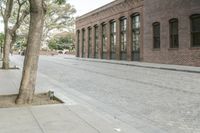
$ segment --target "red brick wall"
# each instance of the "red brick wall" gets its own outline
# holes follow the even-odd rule
[[[130,19],[130,16],[135,13],[140,13],[141,16],[143,16],[143,0],[117,0],[113,2],[89,13],[78,18],[77,17],[76,24],[76,29],[81,31],[82,27],[83,28],[87,29],[89,27],[93,27],[96,25],[100,26],[102,23],[106,23],[107,25],[107,45],[107,59],[110,59],[110,53],[109,28],[109,23],[111,20],[115,20],[117,22],[117,26],[119,29],[119,20],[120,18],[125,16],[126,18]],[[131,42],[129,39],[129,44],[127,44],[127,60],[131,60],[132,56],[131,55]],[[119,45],[119,33],[117,36],[116,55],[116,59],[119,60],[120,58]],[[101,54],[102,48],[102,43],[100,35],[99,38],[99,43],[98,58],[102,59],[102,52]],[[92,57],[94,57],[94,39],[92,40],[93,48]],[[131,39],[131,35],[130,34],[128,38]],[[101,31],[101,29],[99,26],[99,31]],[[93,30],[93,35],[94,33],[94,28]],[[142,59],[142,55],[141,53],[141,57]],[[131,28],[128,29],[131,30]],[[141,35],[142,38],[143,35]],[[85,47],[88,48],[88,46]],[[80,49],[82,48],[80,47],[79,47]],[[141,42],[142,44],[142,39]],[[88,50],[87,48],[86,51]]]
[[[144,61],[147,62],[163,63],[170,64],[176,64],[185,65],[200,66],[200,48],[191,48],[190,24],[190,15],[197,13],[199,13],[200,15],[200,0],[145,0],[144,5]],[[169,20],[173,18],[178,18],[179,26],[179,48],[177,49],[170,49],[169,46]],[[158,51],[153,49],[152,25],[154,22],[160,22],[161,30],[161,47]]]
[[[185,65],[200,66],[200,48],[191,48],[190,23],[190,15],[197,13],[200,13],[200,0],[138,0],[117,0],[113,2],[76,19],[76,29],[81,31],[82,28],[86,29],[89,27],[94,27],[95,25],[99,25],[104,22],[108,24],[112,20],[119,21],[120,17],[124,16],[128,18],[134,13],[140,13],[141,19],[141,35],[140,46],[141,50],[140,53],[140,57],[141,61],[156,63],[174,64]],[[169,20],[173,18],[178,18],[179,26],[179,49],[169,49]],[[160,22],[161,30],[161,48],[158,50],[153,49],[153,41],[152,24],[155,22]],[[127,56],[127,60],[132,60],[131,45],[131,31],[130,20],[129,18],[128,33]],[[107,59],[110,59],[110,44],[109,37],[108,35],[107,50]],[[102,43],[100,38],[99,40],[99,46],[98,54],[100,59],[103,57],[101,52],[102,48]],[[117,49],[116,55],[116,59],[120,59],[119,48],[119,42],[118,37],[117,42],[116,50]],[[92,47],[93,45],[92,57],[94,57],[94,39],[92,39]],[[81,40],[80,42],[79,52],[81,56]],[[86,43],[85,48],[87,49],[85,50],[88,54],[88,47]],[[107,25],[107,32],[109,35],[109,25]],[[92,33],[94,37],[94,28]],[[86,53],[85,57],[88,57]]]

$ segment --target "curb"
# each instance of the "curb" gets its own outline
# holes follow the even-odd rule
[[[135,64],[131,64],[131,62],[125,63],[127,62],[116,62],[113,60],[104,60],[100,59],[102,60],[97,59],[93,59],[79,58],[74,58],[64,57],[64,59],[69,59],[78,60],[92,62],[102,63],[113,64],[123,65],[127,66],[140,67],[146,68],[157,69],[163,70],[176,71],[180,72],[195,73],[200,73],[200,67],[199,70],[182,69],[175,68],[175,65],[174,68],[164,67],[160,66],[144,65]],[[166,65],[165,64],[162,64],[162,65]],[[170,64],[166,64],[167,65],[168,65]],[[199,67],[194,67],[197,68]],[[134,63],[133,61],[132,63]],[[141,61],[140,63],[142,63]],[[188,67],[190,67],[189,65]]]

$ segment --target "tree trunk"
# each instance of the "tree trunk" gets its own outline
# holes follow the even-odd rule
[[[1,16],[3,16],[4,24],[4,31],[5,35],[4,42],[3,57],[3,61],[2,68],[5,69],[9,69],[9,56],[10,48],[10,44],[12,40],[12,39],[9,28],[8,27],[8,22],[12,11],[13,5],[13,0],[7,0],[6,3],[6,8],[4,14]]]
[[[3,57],[3,62],[2,69],[9,69],[9,59],[10,45],[12,41],[12,37],[10,33],[10,30],[7,28],[5,28],[5,38],[4,42]]]
[[[0,53],[1,53],[0,57],[2,61],[3,53],[3,46],[1,46],[0,50],[1,48],[1,52]]]
[[[29,104],[32,102],[35,89],[37,73],[38,63],[39,57],[39,53],[41,41],[42,34],[44,21],[45,9],[44,4],[44,0],[29,0],[30,6],[30,19],[29,32],[27,46],[24,63],[23,73],[18,96],[16,100],[16,103],[19,104]]]

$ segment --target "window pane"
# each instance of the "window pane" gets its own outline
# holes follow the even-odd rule
[[[194,15],[191,17],[191,21],[192,27],[191,25],[192,28],[192,32],[191,30],[192,34],[191,33],[192,37],[192,46],[199,47],[200,47],[200,14],[196,15]]]
[[[121,20],[120,23],[120,34],[121,38],[120,36],[121,43],[120,41],[121,47],[121,52],[125,52],[126,50],[126,37],[127,23],[127,19],[125,18]]]
[[[170,22],[170,34],[178,34],[178,21],[172,21],[174,22]]]
[[[115,52],[116,38],[116,22],[111,22],[111,41],[110,39],[111,45],[111,52]]]
[[[200,17],[198,18],[193,19],[193,23],[192,21],[193,26],[191,27],[193,27],[193,31],[197,32],[198,30],[200,33]]]
[[[127,29],[127,19],[124,19],[124,31],[128,30]]]
[[[80,32],[78,30],[78,35],[77,38],[78,42],[78,46],[79,48],[80,40]]]
[[[80,31],[77,31],[77,50],[76,48],[77,52],[78,57],[79,56],[79,52],[80,42]]]
[[[91,34],[92,36],[91,32],[91,28],[88,28],[88,48],[89,52],[88,50],[89,58],[92,52],[91,41],[92,41],[91,38],[92,40]]]
[[[170,20],[170,48],[178,48],[179,47],[178,44],[179,46],[178,33],[178,20],[177,19],[174,19]]]
[[[98,27],[95,27],[95,55],[98,51]]]
[[[140,16],[138,15],[134,16],[132,18],[132,47],[133,47],[132,51],[139,51],[140,41]]]
[[[160,38],[158,37],[154,37],[154,48],[160,48]]]
[[[154,36],[160,36],[160,25],[158,24],[156,25],[154,25]]]
[[[85,53],[85,30],[82,30],[82,47],[83,57]]]
[[[126,31],[127,27],[127,19],[122,19],[120,22],[120,30],[122,31]]]
[[[111,32],[114,33],[116,32],[116,22],[112,22],[111,25]]]
[[[153,44],[154,48],[160,48],[160,23],[154,23],[153,26],[153,38],[154,42],[153,40],[154,44],[154,46]]]
[[[103,24],[102,27],[102,38],[103,48],[103,52],[106,52],[107,39],[106,34],[106,24]]]
[[[132,21],[132,28],[135,29],[140,28],[140,18],[138,14],[137,16],[133,16]]]
[[[193,34],[193,46],[200,46],[200,32],[198,33]]]
[[[113,29],[114,27],[113,32],[116,32],[116,22],[113,23]]]

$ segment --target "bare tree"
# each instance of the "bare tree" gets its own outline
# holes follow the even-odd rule
[[[38,63],[39,57],[39,53],[41,41],[43,31],[44,19],[45,19],[46,7],[44,1],[45,0],[29,0],[30,6],[30,21],[29,32],[28,36],[27,49],[24,62],[23,72],[20,86],[19,91],[18,98],[17,96],[16,103],[19,104],[29,104],[32,102],[35,90],[36,79],[37,75]]]

